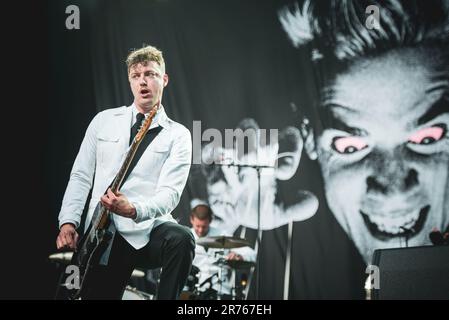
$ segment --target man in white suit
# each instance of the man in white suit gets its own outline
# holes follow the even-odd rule
[[[161,103],[163,91],[168,82],[162,52],[150,45],[130,53],[127,59],[128,75],[134,101],[131,106],[109,109],[98,113],[89,125],[72,169],[69,182],[64,196],[59,217],[60,232],[56,241],[58,249],[68,248],[75,249],[77,244],[78,236],[76,229],[80,224],[81,216],[89,191],[93,183],[92,196],[85,224],[88,227],[98,200],[112,212],[112,225],[116,231],[112,245],[103,257],[101,265],[95,271],[95,276],[84,299],[120,299],[133,270],[137,265],[149,268],[162,267],[157,299],[177,299],[190,270],[194,254],[195,241],[189,229],[176,223],[170,213],[176,207],[186,183],[191,163],[192,144],[189,130],[180,124],[168,118]],[[158,128],[159,132],[148,146],[119,191],[115,194],[109,189],[104,193],[119,170],[136,130],[144,117],[155,105],[158,109],[149,130]]]

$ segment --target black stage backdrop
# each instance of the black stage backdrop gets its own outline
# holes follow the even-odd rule
[[[193,121],[201,121],[201,129],[251,128],[279,129],[279,142],[273,146],[259,145],[266,156],[262,161],[249,152],[239,159],[245,163],[260,164],[268,159],[278,158],[278,168],[262,170],[261,215],[260,276],[259,299],[364,299],[365,268],[375,248],[405,246],[402,226],[411,232],[409,245],[428,244],[427,235],[432,227],[444,228],[448,224],[447,197],[447,122],[447,82],[439,105],[433,109],[440,117],[424,125],[413,127],[416,121],[407,109],[406,96],[418,101],[399,80],[411,74],[427,75],[435,70],[445,70],[439,79],[447,79],[447,38],[433,34],[424,49],[416,49],[426,33],[419,39],[411,40],[406,32],[391,46],[380,42],[399,33],[393,21],[430,21],[435,30],[447,30],[447,6],[436,1],[425,10],[413,2],[387,1],[384,29],[371,37],[365,23],[367,2],[318,2],[314,5],[284,1],[198,1],[150,0],[116,1],[47,1],[47,30],[49,75],[47,132],[45,144],[43,194],[46,208],[39,219],[39,246],[30,256],[39,275],[26,291],[16,288],[4,297],[51,298],[58,273],[46,257],[54,252],[57,233],[57,217],[73,161],[90,120],[98,111],[133,103],[124,62],[130,49],[150,44],[163,50],[170,81],[164,93],[163,103],[169,116],[194,131]],[[209,201],[217,217],[216,223],[238,235],[244,235],[255,244],[257,224],[257,180],[253,169],[236,169],[198,164],[192,166],[189,181],[174,215],[182,223],[187,224],[191,204],[194,200]],[[69,4],[80,8],[80,30],[68,30],[65,25]],[[424,56],[436,58],[420,69],[417,64]],[[212,146],[203,140],[200,147],[205,157]],[[411,79],[424,87],[426,79]],[[256,297],[254,284],[249,297]],[[404,97],[393,94],[404,89]],[[427,109],[420,110],[415,114],[420,117]],[[230,149],[219,149],[225,155]],[[420,33],[411,27],[409,32]],[[396,54],[388,55],[390,48]]]

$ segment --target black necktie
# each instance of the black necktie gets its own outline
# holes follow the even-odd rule
[[[141,113],[137,113],[136,117],[136,121],[132,127],[131,128],[130,140],[129,144],[130,146],[134,139],[134,138],[139,130],[143,121],[145,117],[145,115]]]

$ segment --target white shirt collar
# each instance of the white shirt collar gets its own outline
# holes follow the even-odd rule
[[[164,128],[167,126],[167,122],[168,118],[165,112],[165,110],[162,104],[161,104],[159,109],[156,114],[151,124],[150,129],[159,126],[159,125]],[[135,122],[136,116],[139,112],[139,111],[134,103],[131,105],[132,115],[132,123],[131,125]],[[146,116],[149,114],[147,113],[144,115]]]

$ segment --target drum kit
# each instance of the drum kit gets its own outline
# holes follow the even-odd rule
[[[201,283],[199,283],[199,276],[202,271],[193,265],[185,287],[180,296],[180,300],[221,300],[225,299],[238,300],[246,300],[249,284],[248,277],[245,272],[240,281],[234,281],[230,289],[230,294],[224,292],[222,284],[225,280],[223,279],[224,271],[235,273],[248,271],[251,276],[254,273],[255,263],[241,260],[231,260],[224,258],[224,250],[243,247],[251,245],[247,240],[239,238],[227,236],[216,236],[214,237],[207,237],[198,239],[196,244],[202,246],[206,249],[223,249],[220,251],[215,251],[215,255],[219,256],[212,265],[218,267],[218,272],[213,274]],[[212,287],[214,277],[217,278],[216,283],[220,286],[217,290]]]

